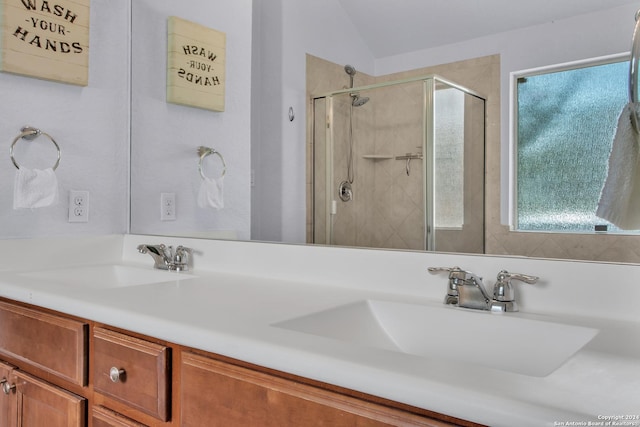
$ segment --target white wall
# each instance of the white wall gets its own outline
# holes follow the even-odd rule
[[[254,102],[260,102],[259,117],[254,117],[254,126],[260,122],[261,130],[254,135],[254,151],[252,157],[256,180],[254,190],[255,197],[252,212],[252,239],[289,242],[305,242],[306,192],[305,159],[306,127],[306,74],[305,65],[307,53],[341,64],[351,64],[364,73],[373,74],[375,64],[372,55],[336,0],[317,1],[275,0],[268,2],[268,7],[263,6],[261,0],[255,0],[254,5],[260,21],[254,29],[260,28],[260,42],[254,46],[260,58],[261,70],[254,74],[254,85],[261,88],[260,99],[254,98]],[[287,118],[290,105],[297,115],[293,123]],[[345,86],[349,83],[348,77],[345,73]]]
[[[282,50],[282,0],[272,0],[267,7],[263,7],[263,0],[253,0],[252,88],[252,139],[251,158],[253,179],[252,190],[251,237],[258,240],[277,241],[281,239],[282,231],[282,212],[281,195],[283,163],[281,114],[279,107],[282,103]]]
[[[178,2],[166,0],[135,0],[133,12],[132,47],[132,184],[131,193],[132,213],[131,232],[152,234],[191,235],[215,230],[231,231],[241,239],[248,239],[250,231],[250,161],[252,4],[251,0],[235,0],[231,2],[223,0],[182,0]],[[166,103],[166,88],[167,17],[174,15],[226,33],[226,100],[224,113]],[[201,145],[212,147],[224,156],[227,166],[227,172],[224,181],[224,208],[220,210],[199,208],[196,203],[197,193],[201,183],[198,167],[197,147]],[[176,221],[160,222],[160,193],[176,193]],[[208,176],[215,178],[216,156],[209,156],[206,160],[209,169]]]
[[[126,232],[128,223],[129,69],[129,42],[130,0],[92,0],[90,6],[89,84],[85,87],[76,86],[4,73],[0,73],[0,142],[3,146],[0,171],[0,235],[3,238],[26,238],[36,236],[121,233]],[[10,161],[9,146],[25,123],[38,128],[55,138],[61,149],[61,161],[56,173],[59,184],[60,200],[56,206],[31,210],[13,210],[13,185],[16,169]],[[16,145],[16,158],[23,167],[31,169],[43,169],[53,166],[56,157],[52,144],[43,136],[31,142],[19,141]],[[68,193],[70,189],[90,191],[90,211],[88,223],[68,223]]]

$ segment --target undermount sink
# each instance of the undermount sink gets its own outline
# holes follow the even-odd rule
[[[272,325],[277,327],[338,340],[352,344],[397,352],[432,359],[441,359],[475,365],[532,376],[541,377],[549,375],[586,344],[598,333],[596,329],[517,317],[506,314],[493,314],[488,312],[467,310],[448,306],[434,306],[388,301],[366,300],[283,321]]]
[[[66,285],[74,285],[89,288],[114,288],[175,281],[198,277],[181,272],[161,270],[113,264],[97,265],[44,270],[33,272],[20,273],[19,276]]]

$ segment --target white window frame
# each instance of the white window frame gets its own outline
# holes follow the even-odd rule
[[[630,60],[630,52],[622,53],[575,61],[511,72],[509,82],[509,173],[508,216],[510,231],[540,233],[579,233],[577,232],[565,232],[554,230],[543,231],[541,230],[519,230],[517,222],[517,144],[518,140],[517,136],[518,132],[517,126],[518,120],[518,114],[517,83],[519,78],[564,71],[626,61]]]

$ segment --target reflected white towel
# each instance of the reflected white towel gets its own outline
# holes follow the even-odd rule
[[[50,206],[56,204],[58,200],[58,183],[54,170],[50,168],[44,170],[28,169],[21,167],[16,172],[14,187],[14,200],[13,209],[28,208],[38,208]]]
[[[635,132],[631,123],[632,116],[640,109],[638,104],[628,103],[620,114],[609,160],[608,175],[604,184],[596,212],[597,216],[610,222],[624,230],[635,230],[640,229],[640,136]]]
[[[218,210],[224,208],[223,195],[223,176],[217,179],[206,178],[205,176],[201,183],[198,194],[197,203],[199,207],[204,208],[210,207]]]

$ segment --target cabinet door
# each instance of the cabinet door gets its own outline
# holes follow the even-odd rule
[[[182,358],[180,388],[181,426],[234,427],[330,426],[336,427],[429,426],[443,426],[448,424],[418,416],[407,412],[364,401],[348,396],[232,365],[202,356],[184,353]]]
[[[115,412],[100,406],[95,406],[92,410],[92,423],[93,427],[147,427],[142,424],[138,423]]]
[[[12,392],[16,394],[18,427],[85,427],[86,405],[85,399],[22,372],[14,371],[11,384],[16,386]]]
[[[17,409],[15,393],[6,394],[0,390],[0,427],[15,427],[17,424]],[[14,367],[0,361],[0,382],[3,384],[13,379],[12,375]]]
[[[86,385],[87,377],[87,335],[88,327],[86,323],[77,321],[0,301],[0,354],[10,359],[41,369],[66,381],[79,385]]]

